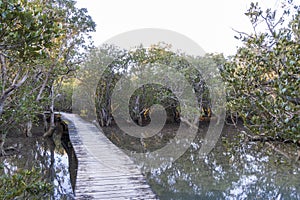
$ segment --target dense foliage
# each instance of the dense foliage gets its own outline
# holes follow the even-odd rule
[[[211,69],[217,69],[219,65],[225,61],[223,55],[207,55],[203,57],[198,57],[186,55],[182,53],[172,51],[170,45],[160,43],[147,47],[139,46],[134,49],[129,51],[120,49],[114,46],[105,45],[100,48],[96,48],[91,51],[79,74],[79,81],[76,90],[76,100],[74,108],[83,116],[91,115],[94,111],[94,108],[90,107],[95,99],[96,114],[101,126],[110,126],[114,114],[130,118],[138,124],[143,125],[150,120],[149,116],[154,109],[149,109],[153,106],[159,104],[165,109],[168,122],[179,122],[180,118],[186,118],[197,117],[189,121],[191,123],[198,123],[200,115],[208,117],[211,113],[210,93],[205,81],[208,81],[212,86],[218,77]],[[185,96],[190,85],[195,93],[196,99],[189,98]],[[118,102],[112,100],[114,92],[118,94]],[[132,93],[127,94],[130,88],[136,88]],[[193,108],[189,107],[193,103],[197,104]],[[129,94],[131,99],[126,99]],[[181,105],[178,100],[182,100]],[[182,80],[185,79],[185,84]]]
[[[79,9],[75,6],[76,2],[72,0],[0,0],[0,70],[1,74],[0,79],[0,156],[5,155],[5,151],[4,144],[6,135],[11,129],[23,131],[27,136],[31,136],[31,132],[32,124],[36,121],[37,114],[50,110],[54,124],[54,103],[57,98],[62,96],[57,93],[61,91],[60,87],[65,79],[72,77],[82,59],[83,53],[90,45],[88,33],[95,30],[95,24],[88,14],[86,9]],[[35,171],[22,171],[22,170],[13,175],[1,176],[0,181],[0,199],[39,199],[44,198],[52,189],[50,185],[40,180],[39,172]]]
[[[3,199],[33,199],[50,198],[50,196],[52,189],[52,184],[48,183],[46,183],[39,178],[41,178],[39,174],[40,172],[34,169],[30,170],[21,170],[14,174],[10,176],[11,175],[1,175],[0,178],[0,198]]]
[[[237,38],[243,42],[243,46],[239,48],[237,52],[228,63],[224,66],[222,74],[227,85],[228,89],[228,107],[232,113],[236,113],[242,118],[248,128],[254,133],[272,137],[277,140],[288,140],[296,141],[300,139],[300,96],[300,13],[300,9],[299,5],[294,5],[289,1],[282,5],[283,12],[269,9],[263,12],[259,5],[252,3],[250,8],[246,14],[249,18],[253,26],[253,33],[249,34],[241,32]]]
[[[104,127],[112,124],[114,115],[118,112],[133,119],[139,126],[149,123],[151,112],[154,113],[153,105],[160,104],[166,110],[167,118],[172,123],[187,119],[188,125],[194,125],[203,117],[220,114],[217,107],[212,108],[212,96],[223,96],[222,89],[212,88],[218,84],[219,74],[216,69],[220,69],[222,77],[227,88],[227,102],[228,114],[232,117],[241,118],[248,129],[253,133],[271,137],[276,140],[300,143],[300,6],[288,0],[283,3],[281,10],[262,10],[257,3],[252,3],[246,14],[253,26],[253,33],[238,32],[236,38],[243,42],[243,46],[237,49],[237,53],[226,61],[223,55],[208,54],[203,57],[196,57],[172,51],[169,45],[157,44],[147,48],[140,46],[130,51],[113,46],[104,46],[92,49],[78,73],[78,79],[64,82],[64,80],[73,77],[83,59],[85,50],[90,46],[88,33],[95,30],[95,24],[85,9],[77,9],[73,0],[0,0],[0,136],[0,155],[5,155],[4,146],[5,136],[11,128],[17,128],[29,136],[31,127],[38,113],[48,110],[53,114],[54,108],[65,111],[72,111],[71,104],[75,111],[86,117],[95,113],[99,124]],[[50,184],[40,182],[37,171],[21,171],[13,176],[0,176],[0,198],[5,199],[32,197],[38,199],[51,190]],[[191,109],[190,102],[195,99],[188,99],[179,103],[189,86],[193,86],[197,106]],[[126,96],[130,87],[138,88],[131,94],[130,100],[120,98],[119,104],[111,101],[114,93]],[[72,86],[76,86],[75,97],[77,102],[72,102]],[[173,81],[182,79],[177,73],[181,74],[187,82]],[[164,84],[160,84],[156,80],[164,80]],[[153,81],[154,83],[144,84]]]
[[[57,96],[58,88],[63,80],[71,76],[74,72],[82,59],[82,53],[87,46],[88,33],[95,30],[95,24],[87,13],[87,9],[79,9],[75,7],[75,1],[69,0],[12,0],[4,1],[0,0],[0,5],[0,69],[1,73],[0,82],[0,128],[3,138],[11,127],[16,127],[23,131],[27,136],[31,135],[30,129],[38,112],[46,110],[54,111],[54,101]],[[0,141],[1,153],[3,153],[3,139]]]

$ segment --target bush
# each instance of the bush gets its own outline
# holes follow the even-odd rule
[[[49,197],[53,189],[53,186],[49,183],[43,182],[45,181],[40,180],[40,172],[34,169],[30,170],[21,170],[16,173],[12,175],[4,175],[0,176],[0,199],[39,199]]]
[[[299,30],[300,11],[299,6],[295,6],[290,3],[283,4],[283,10],[281,18],[277,18],[276,11],[269,9],[264,13],[257,4],[252,3],[250,8],[246,14],[249,18],[255,30],[253,34],[240,33],[239,39],[243,42],[243,46],[237,50],[237,54],[222,68],[222,75],[227,85],[228,91],[228,108],[243,118],[246,126],[254,133],[270,136],[279,139],[296,141],[300,139],[300,128],[299,124],[300,118],[300,100],[299,96],[300,90],[300,28]],[[257,33],[258,25],[262,25],[261,21],[268,28],[267,32]],[[285,21],[289,19],[289,24]]]

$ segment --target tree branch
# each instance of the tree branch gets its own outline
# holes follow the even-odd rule
[[[1,54],[0,57],[1,66],[1,70],[2,78],[1,76],[2,80],[2,94],[4,94],[5,86],[6,88],[7,76],[7,71],[5,59],[4,55]]]

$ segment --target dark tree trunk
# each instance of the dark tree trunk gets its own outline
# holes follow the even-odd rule
[[[54,87],[52,84],[51,91],[51,98],[50,113],[50,126],[47,132],[45,133],[44,133],[43,137],[52,137],[56,129],[55,120],[54,105],[55,96],[54,95]]]
[[[32,131],[31,133],[32,125],[32,121],[30,120],[27,122],[26,123],[24,129],[24,130],[26,137],[32,137]]]
[[[6,133],[1,133],[0,144],[0,156],[2,156],[6,155],[4,148],[5,141],[6,137]]]

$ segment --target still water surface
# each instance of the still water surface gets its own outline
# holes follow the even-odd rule
[[[216,147],[209,155],[204,158],[200,158],[199,153],[200,146],[195,142],[185,154],[166,170],[157,169],[147,174],[147,178],[152,188],[158,195],[160,199],[170,200],[171,199],[177,200],[206,199],[288,199],[300,199],[300,164],[290,160],[288,160],[284,157],[275,153],[271,148],[261,143],[253,142],[245,142],[242,136],[235,139],[229,139],[234,135],[239,136],[239,132],[233,128],[228,126],[224,128],[222,136],[218,142]]]
[[[14,140],[13,144],[16,149],[20,149],[20,153],[0,158],[0,159],[4,168],[0,170],[0,174],[12,174],[21,169],[26,169],[30,170],[33,168],[37,169],[41,171],[41,180],[54,184],[53,192],[46,198],[55,199],[74,199],[73,191],[76,180],[77,160],[69,140],[67,131],[64,135],[62,133],[56,134],[53,139],[40,137],[28,138],[21,137],[12,138],[8,138],[8,140]]]
[[[217,143],[216,147],[204,158],[198,155],[204,137],[207,131],[207,125],[200,126],[199,131],[194,141],[184,155],[183,155],[172,164],[167,167],[163,166],[159,168],[152,169],[151,172],[146,173],[147,180],[153,190],[161,200],[170,200],[219,199],[300,199],[300,163],[287,159],[273,150],[269,146],[259,142],[248,142],[241,132],[242,126],[238,129],[233,126],[226,125],[223,130],[222,134]],[[122,148],[129,149],[135,148],[137,152],[141,152],[137,144],[138,140],[132,139],[126,142],[126,138],[117,138],[118,135],[125,135],[117,128],[106,128],[104,132],[114,143]],[[169,135],[171,139],[176,133],[177,127],[166,126],[162,131],[162,135]],[[169,139],[163,137],[160,141],[154,138],[154,140],[159,147]],[[153,148],[151,141],[146,147]],[[297,148],[289,146],[294,153]],[[130,143],[129,147],[125,146]]]
[[[161,200],[168,200],[219,199],[300,199],[300,164],[289,160],[273,151],[270,147],[257,142],[247,142],[239,133],[236,129],[231,126],[225,126],[222,135],[213,151],[206,158],[201,158],[198,153],[201,146],[201,141],[203,137],[201,133],[197,136],[187,152],[167,168],[157,168],[146,174],[148,182],[153,190]],[[77,160],[72,147],[68,139],[68,135],[64,134],[61,141],[61,135],[57,135],[54,140],[41,138],[20,143],[20,145],[27,145],[28,152],[13,156],[0,158],[5,167],[1,173],[12,173],[20,168],[25,168],[30,169],[34,166],[42,170],[43,179],[52,182],[55,186],[51,199],[74,199],[73,191],[76,181]],[[109,138],[124,134],[117,131],[118,129],[111,128],[104,131]],[[116,144],[122,142],[123,146],[127,141],[119,138],[114,141]],[[166,131],[173,136],[172,128],[169,127]],[[134,147],[134,142],[131,141],[129,145]]]

